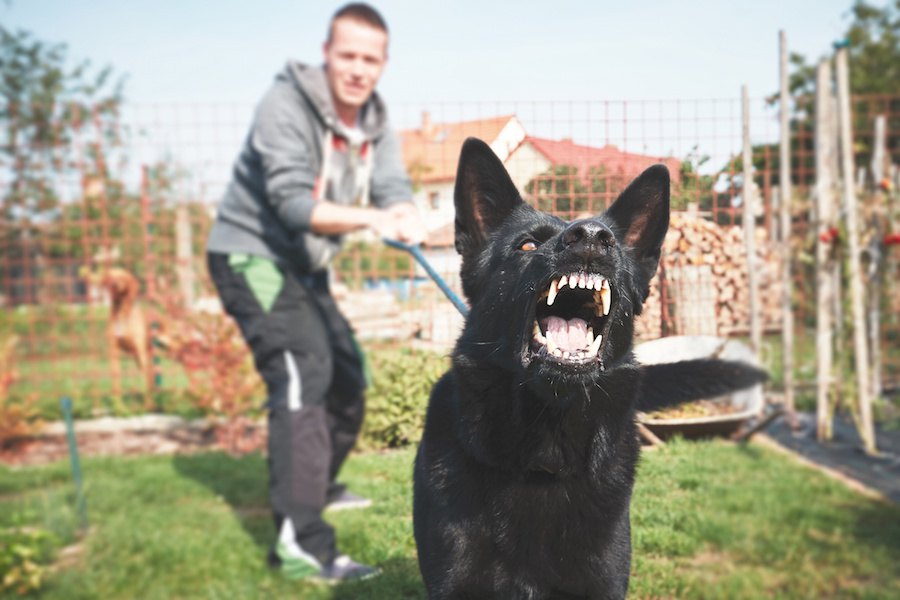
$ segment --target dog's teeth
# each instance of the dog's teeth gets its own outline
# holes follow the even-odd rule
[[[590,290],[593,289],[594,282],[593,277],[589,275],[586,280],[586,289]]]
[[[586,288],[586,280],[583,274],[579,278],[578,283],[578,287],[582,289]]]
[[[557,348],[555,348],[552,352],[554,356],[561,358],[562,358],[563,354],[561,350]]]
[[[593,309],[596,316],[602,316],[603,312],[603,302],[602,295],[600,291],[595,291],[593,295],[594,305]]]
[[[537,341],[542,344],[546,344],[546,339],[541,332],[539,325],[535,320],[533,330],[533,338]]]
[[[565,275],[561,276],[559,280],[558,287],[560,289],[566,286],[567,282],[567,278]]]
[[[557,347],[555,342],[548,332],[546,339],[546,345],[547,349],[550,354],[555,354],[559,351]]]
[[[593,356],[598,354],[600,346],[602,342],[602,335],[598,334],[591,344],[589,350],[589,355]]]
[[[600,293],[602,301],[603,306],[604,316],[609,314],[610,307],[611,303],[611,291],[607,280],[603,279],[602,285]]]
[[[594,338],[593,333],[592,327],[589,327],[587,331],[587,336],[588,344],[587,344],[589,347],[592,343]]]
[[[547,298],[547,305],[549,306],[553,304],[558,293],[558,287],[557,283],[554,279],[550,285]]]
[[[570,353],[567,351],[563,351],[562,353],[562,357],[565,359],[567,359],[570,357]]]

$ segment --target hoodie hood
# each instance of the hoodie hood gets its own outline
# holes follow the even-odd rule
[[[286,79],[294,84],[309,104],[322,123],[336,134],[344,138],[348,137],[345,124],[336,116],[324,66],[311,66],[295,61],[289,61],[278,77]],[[382,134],[387,125],[387,109],[376,91],[372,95],[361,110],[359,120],[360,126],[367,139],[374,140]]]

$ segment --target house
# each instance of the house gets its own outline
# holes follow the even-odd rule
[[[524,195],[528,196],[528,183],[544,175],[542,187],[546,196],[560,195],[561,179],[574,179],[578,182],[565,182],[580,194],[581,201],[561,207],[552,202],[550,208],[561,209],[562,216],[574,216],[576,210],[602,210],[629,181],[650,165],[661,162],[668,166],[674,183],[679,180],[681,161],[671,158],[625,152],[613,145],[596,147],[573,143],[572,139],[552,140],[529,136],[515,114],[484,119],[449,123],[434,123],[428,112],[423,112],[420,128],[401,131],[404,161],[414,185],[414,199],[422,214],[429,233],[429,247],[441,248],[451,245],[454,211],[453,194],[457,163],[462,144],[467,137],[477,137],[487,142],[506,166],[515,185]],[[575,168],[574,175],[561,178],[551,175],[555,167]]]
[[[585,198],[590,209],[598,212],[606,207],[630,181],[648,167],[659,162],[668,165],[673,184],[680,180],[681,161],[673,158],[625,152],[613,145],[596,147],[573,143],[572,139],[552,140],[528,136],[509,155],[504,161],[513,181],[524,195],[528,192],[527,187],[536,177],[543,176],[546,185],[540,187],[548,195],[561,194],[561,190],[577,189]],[[554,167],[570,167],[575,170],[569,177],[551,174]],[[553,179],[575,179],[565,186]]]
[[[454,216],[453,193],[457,163],[463,142],[469,137],[476,137],[485,141],[502,160],[506,159],[511,151],[520,145],[526,136],[525,129],[514,115],[509,115],[469,121],[442,123],[432,122],[429,112],[423,112],[420,129],[405,130],[400,132],[404,159],[414,186],[414,199],[420,210],[430,231],[452,221]]]

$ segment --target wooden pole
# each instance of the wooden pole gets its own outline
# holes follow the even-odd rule
[[[176,265],[176,270],[185,310],[192,311],[195,301],[195,281],[192,233],[188,207],[180,201],[175,209]]]
[[[779,195],[780,199],[779,208],[783,289],[781,301],[782,306],[784,407],[791,427],[796,429],[797,425],[795,411],[794,388],[794,324],[792,306],[793,285],[791,262],[791,204],[792,194],[790,142],[788,64],[788,51],[786,37],[784,31],[780,31],[780,110]]]
[[[830,440],[833,432],[831,401],[833,381],[833,303],[835,294],[834,261],[834,240],[830,241],[828,236],[834,225],[835,188],[836,180],[835,166],[837,136],[834,126],[833,111],[832,74],[829,60],[822,60],[817,67],[815,105],[815,197],[813,225],[816,236],[816,317],[817,403],[817,440],[822,441]]]
[[[742,191],[743,207],[743,223],[747,264],[749,295],[749,321],[751,337],[750,342],[751,348],[758,356],[761,352],[761,329],[758,311],[758,287],[755,244],[755,196],[752,175],[752,150],[750,140],[750,113],[748,89],[745,84],[742,88],[743,152],[743,187]]]
[[[872,366],[870,390],[874,399],[882,395],[882,363],[880,341],[880,332],[881,314],[880,307],[882,288],[881,282],[883,273],[884,249],[882,242],[885,233],[886,212],[883,208],[886,198],[880,187],[881,182],[885,175],[885,163],[887,155],[886,115],[877,115],[875,122],[871,168],[874,191],[870,204],[870,230],[871,234],[869,264],[869,286],[868,329]]]
[[[839,127],[843,186],[843,196],[847,233],[847,242],[854,340],[854,350],[859,416],[858,428],[866,453],[873,454],[877,452],[875,440],[871,401],[867,344],[863,284],[860,262],[860,248],[857,199],[854,183],[853,144],[851,117],[847,49],[841,48],[837,50],[836,61]]]

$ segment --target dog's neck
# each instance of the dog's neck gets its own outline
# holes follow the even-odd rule
[[[463,360],[457,355],[454,364],[458,416],[457,437],[467,452],[477,461],[505,471],[517,472],[523,475],[538,473],[562,477],[578,473],[588,468],[591,461],[606,459],[595,452],[616,447],[616,441],[633,430],[634,406],[639,387],[639,371],[631,365],[625,365],[602,374],[590,385],[541,385],[537,391],[531,382],[522,382],[511,374],[499,378],[497,366]],[[628,396],[611,397],[606,389],[629,390]]]

